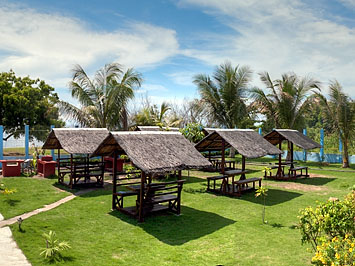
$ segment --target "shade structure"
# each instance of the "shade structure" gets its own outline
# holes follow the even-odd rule
[[[321,148],[321,145],[313,140],[307,136],[296,130],[288,129],[274,129],[269,133],[264,136],[265,139],[274,145],[278,144],[283,141],[288,141],[301,148],[307,150],[317,148]]]
[[[105,128],[53,128],[42,147],[44,149],[63,149],[70,154],[89,154],[93,153],[102,141],[109,135],[109,131]]]
[[[200,154],[188,140],[179,132],[153,131],[141,131],[143,132],[136,131],[132,132],[111,132],[109,136],[100,144],[92,156],[103,155],[112,155],[115,151],[118,154],[126,154],[135,166],[147,174],[187,169],[197,169],[211,166],[210,162]]]
[[[217,129],[219,128],[203,128],[202,130],[205,136],[206,136],[212,133]]]
[[[199,151],[222,151],[223,142],[224,140],[224,148],[226,149],[232,147],[234,147],[238,153],[247,158],[258,158],[267,155],[275,155],[280,154],[283,152],[273,145],[272,145],[256,132],[250,129],[215,129],[214,132],[205,137],[205,138],[195,145],[195,148]]]
[[[151,126],[137,126],[135,130],[136,131],[169,131],[178,132],[179,130],[179,128],[171,127],[167,127]]]

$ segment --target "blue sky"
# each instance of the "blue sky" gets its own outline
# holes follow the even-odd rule
[[[280,0],[252,1],[238,0],[206,0],[94,1],[44,0],[24,1],[8,1],[0,0],[0,71],[14,70],[17,75],[29,75],[33,78],[39,77],[56,88],[60,98],[75,103],[71,98],[67,85],[70,80],[70,71],[74,64],[79,64],[91,75],[106,63],[118,62],[127,67],[133,67],[144,75],[143,87],[137,92],[137,103],[145,94],[155,103],[160,103],[165,100],[178,103],[198,96],[196,88],[192,83],[192,77],[199,73],[211,74],[216,66],[228,59],[235,65],[249,65],[254,72],[252,85],[262,87],[257,72],[268,71],[273,79],[279,78],[282,73],[293,71],[301,76],[309,75],[323,82],[323,92],[327,92],[328,80],[337,79],[343,86],[345,91],[355,98],[355,0],[320,1]]]

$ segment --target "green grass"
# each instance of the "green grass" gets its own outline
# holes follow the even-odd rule
[[[210,174],[190,170],[190,178],[185,171],[184,175],[188,181],[184,186],[182,197],[182,214],[178,216],[171,214],[147,217],[145,222],[140,224],[135,220],[116,211],[111,212],[111,188],[96,191],[79,197],[50,211],[36,215],[24,221],[22,225],[23,232],[19,232],[17,225],[12,226],[14,237],[19,246],[33,265],[45,265],[44,260],[39,256],[40,250],[46,244],[41,236],[43,232],[55,231],[59,239],[68,241],[73,249],[63,252],[64,258],[63,265],[232,265],[310,265],[312,253],[307,250],[309,246],[301,244],[299,231],[296,227],[298,210],[310,205],[315,205],[317,200],[324,201],[331,197],[342,197],[347,194],[354,181],[354,173],[316,170],[310,172],[328,177],[311,178],[293,182],[263,181],[269,188],[266,204],[266,219],[269,224],[262,224],[261,220],[262,206],[261,199],[255,198],[254,193],[245,194],[240,198],[221,196],[205,192],[206,186],[205,176]],[[261,176],[260,167],[247,165],[254,170],[251,176]],[[301,186],[321,188],[321,190],[314,191],[300,190]],[[298,185],[293,189],[284,189],[284,185]],[[131,197],[130,204],[135,201]]]
[[[0,212],[4,217],[6,219],[40,208],[47,204],[57,201],[62,198],[71,194],[67,192],[62,192],[52,185],[56,183],[56,180],[52,179],[38,179],[23,177],[8,177],[6,178],[0,178],[0,183],[3,183],[7,188],[12,189],[16,189],[15,193],[8,195],[0,194]]]

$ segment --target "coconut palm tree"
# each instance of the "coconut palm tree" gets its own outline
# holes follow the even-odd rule
[[[343,143],[343,163],[342,167],[346,168],[349,167],[349,155],[348,150],[350,145],[354,138],[355,134],[355,101],[343,92],[342,86],[335,80],[330,82],[329,89],[329,99],[319,93],[317,95],[323,108],[326,122],[333,127],[333,128],[339,135]]]
[[[219,125],[219,126],[228,128],[243,127],[243,122],[248,115],[245,100],[248,90],[248,85],[251,79],[252,71],[246,66],[240,66],[233,67],[230,62],[225,62],[216,68],[212,78],[204,74],[199,74],[195,76],[193,81],[197,86],[202,99],[208,106],[210,111],[210,114]]]
[[[266,116],[267,120],[271,121],[274,127],[279,128],[283,128],[298,129],[302,128],[304,121],[304,114],[308,110],[311,99],[311,94],[316,91],[319,91],[320,82],[308,77],[299,78],[295,73],[283,74],[281,79],[272,81],[268,72],[259,73],[261,80],[270,91],[267,95],[261,88],[255,88],[251,89],[251,95],[254,100],[254,105],[258,108],[260,113]]]
[[[169,104],[165,102],[163,102],[160,107],[159,109],[157,105],[149,106],[147,106],[143,108],[137,113],[133,119],[135,121],[136,125],[147,126],[158,126],[162,128],[164,127],[168,128],[169,127],[178,127],[181,121],[179,117],[176,116],[176,114],[168,114],[171,109],[171,108]]]
[[[74,120],[82,126],[87,127],[92,127],[107,128],[110,130],[128,130],[127,113],[127,102],[134,97],[134,89],[141,86],[142,80],[141,74],[135,71],[131,68],[123,72],[120,65],[116,63],[106,64],[102,69],[97,71],[93,79],[90,79],[84,70],[80,65],[76,65],[72,71],[73,77],[69,85],[72,96],[78,100],[81,106],[80,108],[65,102],[60,102],[61,111],[70,118]]]

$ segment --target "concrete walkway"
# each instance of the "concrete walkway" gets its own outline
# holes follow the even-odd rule
[[[9,266],[14,266],[31,265],[27,260],[25,256],[21,250],[17,245],[12,236],[12,232],[8,226],[17,222],[17,219],[21,217],[24,220],[36,214],[50,210],[58,206],[71,200],[77,196],[96,190],[93,188],[79,191],[58,201],[35,210],[6,220],[5,221],[0,213],[0,266],[4,265]]]
[[[29,266],[31,265],[27,260],[25,256],[12,237],[12,233],[9,227],[2,227],[4,228],[0,228],[0,265],[12,266],[16,266],[21,265]],[[0,221],[2,221],[3,217],[0,213]]]

